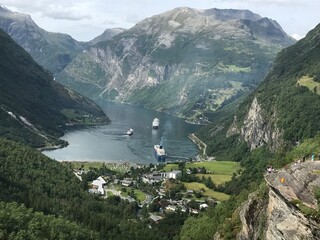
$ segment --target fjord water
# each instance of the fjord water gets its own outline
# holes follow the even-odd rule
[[[61,161],[100,161],[122,163],[126,162],[133,163],[138,163],[147,165],[150,163],[157,163],[153,151],[153,146],[160,143],[162,137],[162,143],[169,157],[168,161],[180,160],[180,158],[172,158],[172,156],[191,158],[197,155],[198,151],[197,147],[187,136],[197,130],[199,126],[187,123],[182,119],[172,116],[168,114],[125,104],[106,102],[101,102],[100,106],[110,118],[112,122],[108,125],[90,127],[78,130],[70,130],[61,138],[69,142],[69,145],[65,148],[49,151],[44,151],[44,154],[54,159]],[[152,129],[152,120],[156,117],[160,119],[160,126],[158,130]],[[132,136],[127,136],[126,133],[129,128],[133,128],[134,132]]]

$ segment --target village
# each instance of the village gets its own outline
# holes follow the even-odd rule
[[[101,197],[101,198],[118,197],[130,203],[135,203],[144,215],[148,217],[151,222],[157,223],[169,213],[176,212],[180,212],[191,215],[199,213],[217,205],[221,201],[227,200],[230,196],[216,190],[222,184],[230,180],[233,173],[240,168],[234,163],[225,162],[209,161],[210,162],[186,163],[187,162],[172,163],[144,166],[131,166],[125,163],[121,165],[110,165],[101,164],[100,166],[90,167],[78,166],[72,169],[74,173],[88,188],[88,192]],[[116,166],[118,171],[109,169]]]

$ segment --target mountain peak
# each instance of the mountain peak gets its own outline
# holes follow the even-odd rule
[[[0,4],[0,12],[9,12],[11,11],[4,6],[5,5]]]
[[[211,9],[203,10],[201,11],[204,16],[213,17],[214,17],[219,20],[225,21],[232,20],[238,20],[242,19],[247,20],[256,21],[262,18],[261,16],[252,12],[248,10],[228,9],[221,9],[213,8]]]

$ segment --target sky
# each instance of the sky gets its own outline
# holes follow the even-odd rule
[[[106,28],[130,28],[140,21],[148,17],[179,7],[187,7],[199,9],[208,9],[212,8],[229,9],[247,9],[263,17],[267,17],[277,21],[286,33],[297,39],[304,37],[306,33],[320,23],[320,0],[156,0],[55,0],[36,0],[32,1],[20,0],[0,0],[0,3],[12,11],[23,13],[30,15],[37,25],[46,30],[52,32],[57,32],[69,34],[78,41],[87,41],[91,40],[102,33]]]

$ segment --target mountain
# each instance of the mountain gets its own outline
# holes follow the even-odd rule
[[[129,103],[172,113],[178,115],[191,118],[195,121],[203,119],[205,114],[213,112],[255,88],[270,68],[275,55],[279,50],[294,43],[293,39],[287,35],[275,21],[265,18],[246,10],[223,10],[219,9],[199,10],[188,8],[179,8],[151,17],[140,22],[130,29],[119,34],[107,41],[98,43],[77,56],[57,77],[58,81],[92,98],[100,98]]]
[[[10,38],[4,31],[0,30],[0,74],[1,78],[0,85],[0,135],[15,140],[24,142],[35,147],[57,145],[57,137],[61,136],[66,125],[93,124],[106,123],[110,120],[97,105],[92,101],[69,89],[54,81],[52,75],[37,64],[27,52]]]
[[[48,32],[42,29],[33,21],[29,15],[13,12],[2,6],[0,6],[0,28],[6,32],[36,60],[42,66],[55,74],[61,71],[66,65],[70,63],[74,56],[85,49],[89,45],[86,43],[78,42],[70,36],[66,34]]]
[[[93,45],[99,42],[108,40],[115,36],[116,35],[121,33],[125,31],[125,29],[121,28],[114,28],[110,29],[107,29],[100,35],[88,42]]]
[[[234,175],[232,181],[223,186],[226,193],[237,193],[227,202],[222,204],[213,211],[198,218],[190,218],[184,224],[180,235],[181,239],[251,239],[320,239],[319,227],[320,179],[318,172],[320,168],[319,162],[311,159],[320,160],[320,64],[320,24],[307,34],[305,38],[278,53],[272,68],[258,88],[239,105],[235,115],[223,109],[215,113],[215,122],[199,131],[196,135],[207,144],[207,154],[215,156],[217,160],[225,159],[240,161],[242,169],[239,173]],[[267,165],[273,170],[266,172]]]

